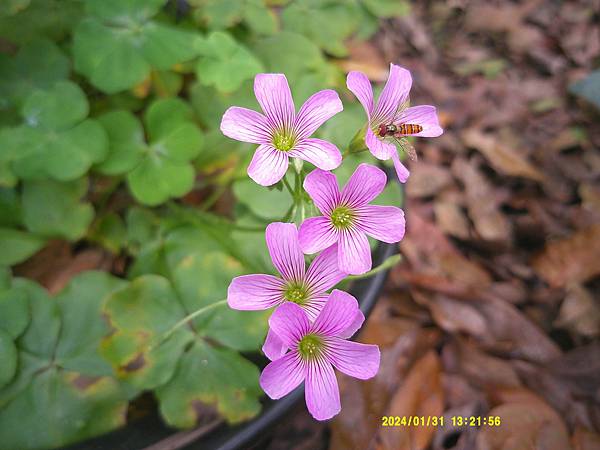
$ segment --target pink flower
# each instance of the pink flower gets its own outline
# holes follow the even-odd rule
[[[368,205],[384,190],[387,178],[383,170],[365,163],[359,165],[341,192],[339,190],[336,177],[332,173],[316,169],[307,176],[304,182],[304,188],[323,215],[305,220],[299,228],[299,241],[302,252],[310,254],[337,244],[338,269],[351,274],[361,274],[370,270],[372,265],[371,256],[367,235],[387,243],[399,242],[404,237],[405,225],[404,213],[400,208],[389,206]]]
[[[259,145],[248,168],[248,175],[260,185],[267,186],[277,183],[286,173],[290,157],[303,159],[324,170],[331,170],[339,166],[342,160],[340,152],[336,146],[326,141],[310,137],[324,122],[342,110],[343,106],[336,92],[332,90],[319,91],[310,97],[302,106],[297,114],[286,77],[282,74],[259,74],[255,77],[254,86],[255,95],[265,115],[249,109],[238,107],[231,107],[224,114],[221,124],[221,130],[226,136],[240,141],[254,143]]]
[[[310,320],[314,321],[324,305],[327,298],[327,291],[332,288],[348,274],[337,269],[337,247],[333,246],[318,255],[306,270],[304,255],[300,248],[298,240],[298,231],[293,223],[269,223],[265,235],[270,255],[274,265],[280,273],[281,278],[272,275],[260,274],[245,275],[234,278],[229,286],[227,300],[231,308],[241,310],[263,310],[289,302],[295,303],[305,310]],[[279,339],[270,330],[262,350],[271,359],[278,358],[287,350]],[[346,331],[348,338],[359,328],[364,320],[362,313],[358,311],[354,326]]]
[[[356,96],[363,106],[368,116],[368,125],[365,138],[366,145],[374,156],[382,161],[392,158],[399,180],[404,183],[408,179],[409,171],[401,162],[395,145],[389,142],[390,137],[381,137],[380,126],[410,124],[422,127],[421,131],[409,135],[422,137],[437,137],[443,133],[438,120],[435,106],[423,105],[406,108],[412,83],[412,78],[409,71],[391,63],[389,77],[375,107],[371,84],[366,75],[360,72],[354,71],[350,72],[347,77],[347,87]],[[395,135],[398,137],[408,135],[400,132]]]
[[[282,357],[268,364],[263,371],[260,378],[260,384],[264,391],[273,399],[281,398],[305,381],[305,396],[308,410],[316,420],[326,420],[337,414],[341,409],[338,385],[333,367],[350,376],[361,379],[369,379],[376,375],[379,368],[380,354],[378,346],[362,344],[345,340],[343,333],[352,322],[358,309],[358,304],[355,298],[345,292],[334,290],[316,320],[311,324],[306,312],[296,304],[290,303],[281,306],[274,312],[269,321],[270,328],[291,350]]]

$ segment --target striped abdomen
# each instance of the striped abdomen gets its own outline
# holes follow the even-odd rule
[[[406,123],[408,124],[401,124],[397,125],[397,133],[400,134],[405,135],[409,135],[416,134],[422,131],[423,131],[423,127],[421,125],[415,124],[410,124]]]

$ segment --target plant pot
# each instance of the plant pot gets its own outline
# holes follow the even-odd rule
[[[99,437],[63,448],[66,450],[153,450],[200,449],[223,450],[246,449],[259,439],[265,437],[271,429],[277,425],[304,397],[304,386],[302,385],[285,397],[276,401],[266,399],[262,413],[252,420],[235,426],[229,426],[220,420],[201,425],[191,430],[181,431],[170,428],[165,425],[157,412],[141,419],[133,421],[123,428]],[[387,271],[381,271],[369,278],[355,281],[352,285],[351,293],[359,300],[361,311],[368,317],[376,302],[387,278]],[[397,245],[380,243],[373,255],[373,266],[375,267],[397,252]]]

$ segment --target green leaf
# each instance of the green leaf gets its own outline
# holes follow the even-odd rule
[[[39,236],[29,233],[9,228],[0,227],[0,243],[2,250],[0,253],[0,265],[5,265],[9,266],[22,262],[42,248],[45,243],[45,239]]]
[[[160,204],[172,197],[179,197],[184,195],[192,189],[194,181],[194,171],[192,165],[172,161],[157,154],[153,154],[144,160],[138,167],[128,174],[127,179],[132,193],[140,203],[152,206]]]
[[[13,15],[6,17],[0,17],[0,36],[10,42],[21,45],[42,37],[49,38],[55,41],[63,41],[72,26],[78,22],[83,12],[83,6],[81,0],[31,0],[28,7]]]
[[[189,228],[177,230],[169,236],[167,244],[167,260],[172,260],[174,255],[173,248],[174,241],[180,240],[177,245],[188,247],[189,254],[176,264],[170,263],[174,287],[178,293],[186,310],[192,312],[226,297],[228,287],[234,277],[244,273],[243,268],[238,260],[224,253],[222,249],[207,251],[198,251],[196,242],[210,240],[210,236],[197,229],[193,230]],[[236,311],[226,307],[220,307],[200,316],[192,322],[199,336],[206,336],[231,348],[242,351],[258,350],[261,346],[267,331],[267,314],[263,312]]]
[[[79,178],[87,172],[91,165],[100,161],[105,157],[107,150],[107,140],[105,132],[97,122],[91,119],[83,120],[87,116],[88,106],[85,96],[78,86],[69,81],[59,81],[50,89],[33,91],[25,101],[22,112],[25,123],[19,127],[10,129],[0,130],[0,145],[3,149],[2,160],[12,161],[11,167],[15,174],[24,179],[38,179],[51,178],[64,181]]]
[[[20,106],[29,93],[34,90],[50,88],[55,82],[66,79],[69,73],[69,61],[55,44],[45,39],[33,41],[22,47],[14,58],[0,59],[0,98],[5,99],[16,106]]]
[[[204,41],[197,41],[197,47],[201,56],[198,61],[196,68],[196,73],[202,84],[215,86],[219,91],[227,93],[232,92],[239,88],[243,81],[253,78],[255,74],[264,70],[259,60],[243,46],[239,44],[228,34],[221,32],[213,32]]]
[[[145,112],[144,121],[148,131],[151,140],[155,140],[160,138],[165,134],[169,132],[175,127],[182,123],[193,121],[193,112],[191,107],[184,100],[177,98],[170,98],[158,100],[152,103]]]
[[[59,81],[50,88],[46,90],[35,90],[26,98],[22,110],[22,115],[26,123],[31,126],[58,131],[67,128],[71,127],[85,118],[88,113],[88,104],[84,93],[78,86],[71,82],[67,81]]]
[[[203,123],[212,128],[218,129],[223,115],[226,110],[233,105],[259,110],[259,106],[255,98],[253,90],[253,82],[247,79],[238,90],[230,94],[226,94],[218,91],[214,88],[197,83],[191,88],[192,104],[195,111]]]
[[[193,59],[197,55],[193,43],[199,36],[195,33],[150,20],[156,14],[164,2],[154,0],[147,2],[140,0],[125,0],[119,1],[89,0],[86,5],[90,16],[81,22],[75,31],[73,50],[76,70],[86,76],[92,84],[107,93],[114,93],[131,88],[148,77],[151,68],[165,70],[177,64]]]
[[[600,111],[600,69],[594,71],[585,78],[573,84],[569,87],[569,91],[593,104]]]
[[[282,11],[282,17],[285,30],[296,32],[305,36],[329,53],[338,57],[346,56],[348,52],[343,41],[358,29],[359,23],[359,15],[357,5],[354,1],[346,1],[338,3],[324,2],[317,0],[299,0],[292,3]]]
[[[285,73],[291,87],[302,76],[308,72],[321,70],[322,66],[326,64],[319,48],[310,40],[300,34],[284,31],[275,35],[257,40],[250,49],[263,61],[267,72],[278,73]]]
[[[87,179],[82,179],[67,183],[60,183],[52,181],[35,181],[23,183],[23,218],[25,226],[31,231],[47,237],[62,237],[69,240],[76,240],[84,236],[94,214],[92,206],[88,203],[80,203],[80,199],[85,193],[87,189]]]
[[[99,164],[95,168],[98,172],[108,175],[117,175],[126,173],[131,170],[138,164],[147,148],[144,138],[144,131],[138,119],[131,112],[119,110],[119,111],[110,111],[97,119],[103,127],[107,134],[109,143],[107,157]]]
[[[106,295],[120,286],[123,282],[105,273],[89,272],[76,276],[55,299],[50,299],[46,291],[32,281],[16,280],[14,286],[28,293],[31,307],[32,319],[24,334],[18,339],[19,357],[19,370],[12,382],[0,391],[0,442],[7,448],[32,449],[57,447],[104,433],[124,424],[128,399],[132,392],[119,384],[110,374],[110,367],[99,356],[97,350],[101,337],[109,330],[101,317],[101,303]]]
[[[101,316],[102,308],[105,298],[113,292],[126,286],[126,282],[112,276],[105,272],[97,272],[91,271],[82,273],[72,279],[69,283],[55,298],[60,310],[61,324],[60,338],[53,357],[62,368],[83,372],[91,376],[112,375],[111,368],[103,358],[98,354],[97,350],[102,338],[108,334],[109,328]]]
[[[262,0],[247,0],[243,12],[243,18],[251,30],[258,34],[270,35],[275,33],[278,27],[277,22],[277,17],[273,10],[265,6],[264,1]]]
[[[31,318],[28,295],[23,289],[13,288],[0,292],[0,329],[6,332],[13,339],[18,338],[25,330],[29,323]]]
[[[116,213],[110,213],[100,218],[89,234],[88,238],[99,243],[114,254],[118,254],[121,249],[125,246],[127,239],[127,231],[121,218]]]
[[[248,178],[237,181],[233,184],[233,191],[238,201],[247,207],[254,214],[259,217],[267,219],[282,219],[292,204],[292,198],[287,189],[266,188],[257,184]],[[285,176],[293,187],[294,176],[289,173]]]
[[[260,403],[258,399],[262,394],[258,381],[258,369],[238,354],[228,349],[212,347],[198,340],[194,345],[183,357],[173,378],[165,385],[157,389],[156,393],[160,403],[160,410],[167,423],[173,426],[185,428],[191,427],[203,417],[204,405],[208,405],[233,424],[256,416],[260,410]]]
[[[21,224],[21,206],[19,197],[16,190],[11,188],[0,188],[0,226],[17,226]]]
[[[116,292],[107,298],[104,311],[114,332],[102,342],[101,353],[111,364],[120,378],[141,389],[152,389],[163,384],[169,380],[175,371],[177,363],[186,346],[193,337],[189,328],[180,328],[160,346],[156,340],[171,327],[185,316],[185,312],[170,284],[165,278],[154,275],[145,275],[134,280],[127,287]]]
[[[19,339],[19,349],[42,359],[51,359],[58,340],[60,329],[60,311],[57,304],[50,298],[47,291],[36,283],[25,279],[15,279],[13,286],[24,291],[28,296],[31,313],[31,321],[25,332]]]
[[[60,447],[87,438],[105,433],[124,424],[127,403],[124,399],[123,390],[115,380],[107,377],[90,377],[50,366],[39,371],[36,375],[16,397],[6,404],[0,412],[0,436],[3,448],[29,450]]]
[[[362,3],[367,10],[376,17],[383,18],[406,16],[410,13],[410,4],[404,0],[361,0]]]
[[[244,7],[244,0],[190,0],[190,4],[196,8],[195,15],[198,20],[212,30],[219,30],[232,27],[241,21]]]
[[[16,372],[18,358],[17,351],[12,338],[6,331],[0,329],[0,388],[7,384],[14,376]]]
[[[127,180],[131,191],[138,201],[148,205],[157,205],[173,197],[178,197],[184,195],[192,189],[195,175],[193,167],[189,162],[200,152],[203,142],[203,136],[200,130],[191,120],[192,110],[186,103],[179,99],[163,99],[155,102],[148,109],[145,116],[145,120],[148,133],[152,141],[145,151],[143,157],[134,169],[127,174]]]

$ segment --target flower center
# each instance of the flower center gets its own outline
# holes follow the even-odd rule
[[[320,337],[314,334],[306,334],[300,341],[298,345],[298,350],[303,360],[314,359],[319,357],[322,351],[324,342]]]
[[[286,152],[292,149],[295,143],[295,137],[285,130],[278,130],[273,134],[272,141],[273,145],[276,149],[281,151]]]
[[[309,295],[308,291],[303,285],[295,283],[290,283],[286,288],[283,295],[285,300],[295,303],[299,305],[304,305],[308,299]]]
[[[335,228],[340,229],[348,229],[353,224],[355,217],[354,211],[349,208],[345,206],[339,206],[333,210],[330,217],[331,221]]]

